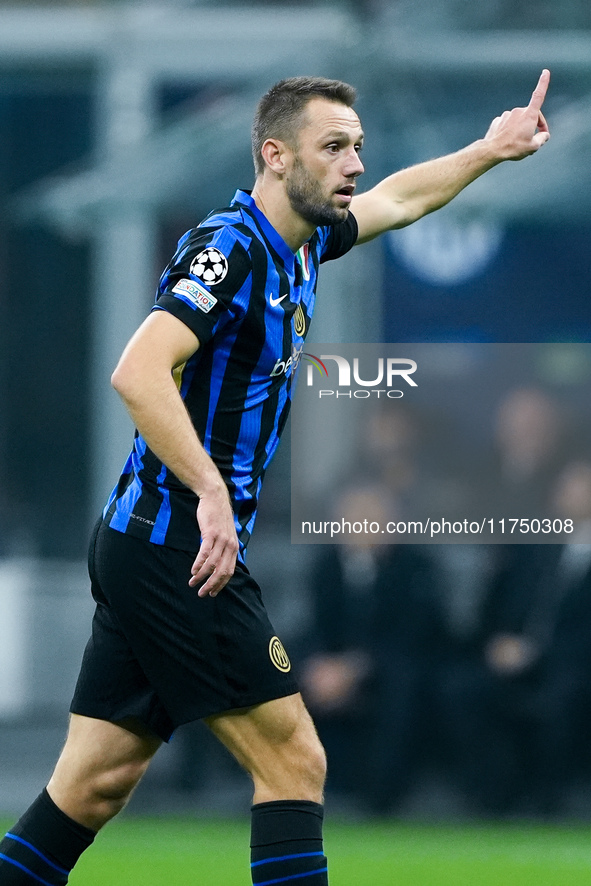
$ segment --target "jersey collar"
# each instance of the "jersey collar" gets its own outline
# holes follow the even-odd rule
[[[280,255],[287,267],[293,266],[295,258],[295,254],[272,225],[267,218],[256,205],[250,191],[238,189],[231,204],[238,203],[247,207],[249,211],[255,218],[262,229],[265,235],[273,247]]]

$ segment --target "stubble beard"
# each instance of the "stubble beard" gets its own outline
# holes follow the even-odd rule
[[[312,177],[300,159],[296,157],[291,174],[286,181],[286,193],[292,209],[306,221],[316,226],[337,225],[342,223],[346,220],[348,213],[348,208],[338,208],[332,205],[323,195],[318,181]]]

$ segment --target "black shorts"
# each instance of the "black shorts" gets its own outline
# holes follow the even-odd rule
[[[298,692],[288,658],[266,614],[259,586],[240,563],[230,581],[216,597],[198,598],[197,589],[189,587],[190,570],[196,554],[161,546],[121,533],[101,523],[93,535],[89,558],[92,593],[97,605],[70,712],[113,722],[134,716],[167,742],[176,726],[214,714],[250,706]]]

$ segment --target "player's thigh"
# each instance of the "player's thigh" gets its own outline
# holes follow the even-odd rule
[[[324,775],[325,761],[324,752],[311,717],[305,706],[300,694],[296,693],[251,707],[215,715],[206,719],[206,723],[215,735],[253,776],[263,775],[271,770],[286,767],[293,769],[300,763],[321,780]]]
[[[161,743],[160,739],[138,721],[130,720],[115,723],[74,714],[71,717],[67,739],[50,782],[50,794],[66,791],[81,783],[91,783],[105,775],[117,776],[122,785],[129,783],[130,788],[138,781]]]

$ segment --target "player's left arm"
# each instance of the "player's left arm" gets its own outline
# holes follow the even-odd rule
[[[493,167],[506,160],[520,160],[536,152],[550,137],[548,126],[541,109],[550,80],[550,72],[544,69],[528,105],[505,112],[493,120],[485,136],[455,153],[404,169],[384,179],[368,192],[355,196],[351,203],[351,210],[357,221],[359,229],[357,243],[363,243],[388,230],[406,226],[427,214],[444,206],[474,180]]]

